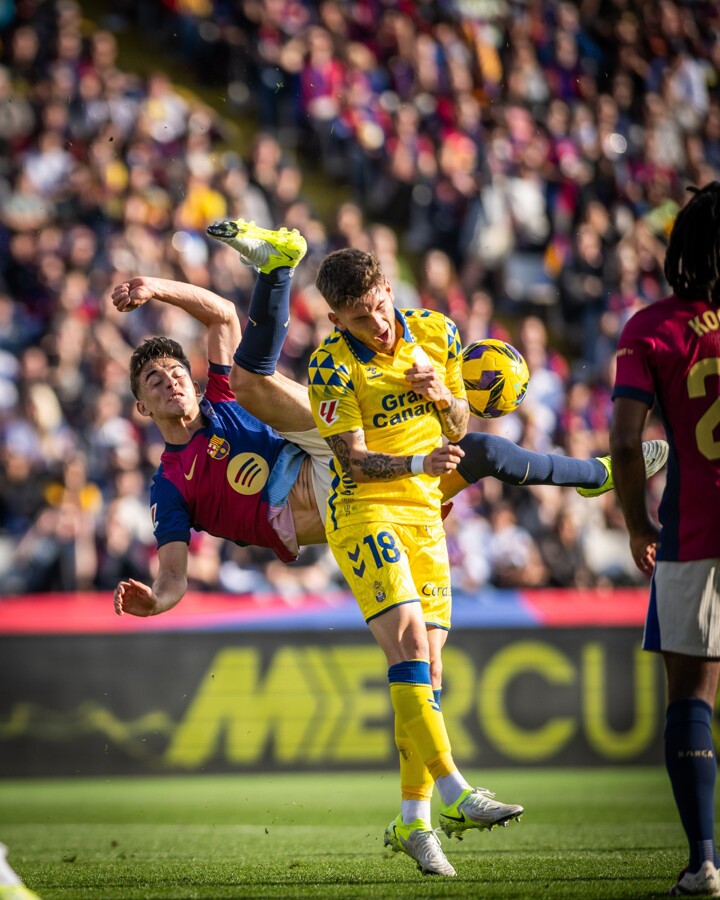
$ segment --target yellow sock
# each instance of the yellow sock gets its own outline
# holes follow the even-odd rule
[[[431,800],[434,786],[434,781],[413,743],[395,715],[395,741],[399,754],[401,786],[401,800]]]
[[[390,683],[391,698],[397,722],[414,746],[433,779],[450,774],[457,769],[452,758],[451,749],[442,714],[436,701],[428,677],[428,684],[414,684],[394,681]]]

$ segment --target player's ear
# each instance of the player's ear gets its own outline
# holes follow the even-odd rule
[[[193,385],[197,399],[200,400],[202,397],[202,391],[200,386],[198,382],[193,381]]]
[[[336,326],[340,331],[345,331],[345,326],[341,322],[335,313],[329,311],[328,317],[332,324]]]
[[[152,413],[147,408],[143,401],[139,400],[136,403],[136,408],[140,415],[146,417],[152,417]]]

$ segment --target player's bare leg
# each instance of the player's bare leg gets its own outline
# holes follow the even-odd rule
[[[278,372],[268,375],[261,375],[236,365],[232,368],[230,376],[230,386],[241,405],[249,412],[281,433],[310,431],[316,427],[311,411],[308,397],[307,388]]]

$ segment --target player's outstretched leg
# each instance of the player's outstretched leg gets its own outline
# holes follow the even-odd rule
[[[610,457],[579,459],[552,453],[545,454],[527,450],[500,436],[483,433],[470,433],[457,443],[466,453],[457,469],[458,477],[441,476],[441,483],[446,501],[468,483],[472,484],[485,477],[492,476],[505,483],[518,486],[537,485],[575,486],[582,496],[596,496],[614,488],[611,468]],[[655,474],[666,463],[669,449],[666,441],[656,440],[643,443],[647,478]]]
[[[398,815],[386,828],[384,838],[384,845],[391,848],[395,852],[404,852],[416,861],[418,868],[422,874],[435,875],[455,876],[456,872],[445,856],[435,832],[428,823],[418,819],[408,824],[403,823],[402,815]]]
[[[234,354],[235,365],[230,373],[230,385],[238,401],[249,412],[282,433],[305,432],[315,428],[306,389],[276,370],[290,323],[290,290],[295,268],[306,252],[306,241],[298,231],[282,228],[274,232],[241,220],[221,221],[207,227],[208,234],[236,249],[245,263],[256,267],[259,272],[252,294],[247,320],[243,327],[241,341]]]
[[[642,449],[645,465],[645,474],[648,479],[659,471],[667,461],[669,453],[669,444],[663,440],[652,440],[643,442]],[[582,497],[595,497],[613,489],[614,483],[610,455],[598,458],[607,471],[607,477],[604,483],[596,488],[576,486],[576,490]]]
[[[462,793],[454,803],[442,806],[440,816],[440,827],[448,837],[455,835],[460,841],[465,831],[472,829],[491,829],[497,826],[506,826],[511,820],[518,820],[524,811],[522,806],[515,804],[507,804],[494,800],[494,794],[483,788],[469,788]]]
[[[253,222],[238,219],[215,222],[206,229],[209,236],[230,246],[237,251],[246,263],[255,267],[261,272],[268,274],[281,266],[295,268],[307,252],[307,245],[305,239],[297,229],[289,230],[283,227],[278,230],[272,230],[259,227]]]

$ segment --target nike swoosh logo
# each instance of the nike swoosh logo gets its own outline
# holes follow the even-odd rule
[[[402,836],[397,832],[397,828],[395,825],[393,828],[393,834],[395,838],[402,848],[407,848],[407,840],[404,840]]]
[[[185,479],[189,481],[193,478],[195,466],[197,459],[197,455],[196,455],[193,460],[192,466],[191,467],[189,473],[185,473]]]
[[[460,816],[456,816],[445,813],[443,815],[444,818],[459,822],[465,822],[466,820],[464,814],[461,813]]]

